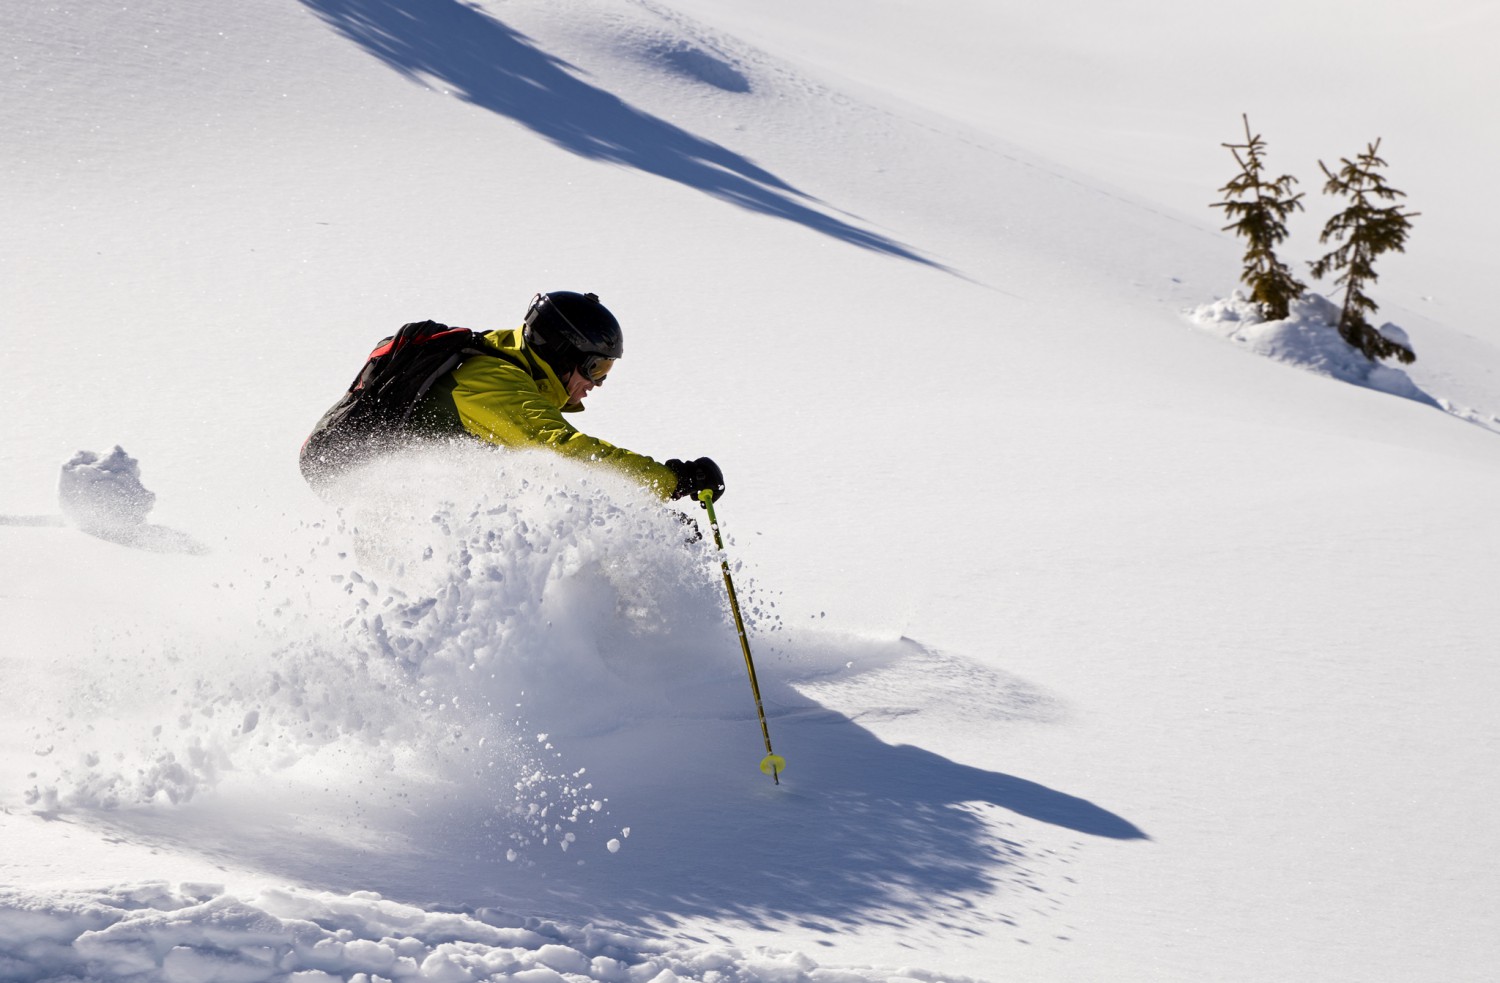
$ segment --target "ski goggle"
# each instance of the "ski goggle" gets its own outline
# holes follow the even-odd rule
[[[596,385],[602,385],[617,360],[601,355],[586,355],[578,366],[578,370],[588,377]]]

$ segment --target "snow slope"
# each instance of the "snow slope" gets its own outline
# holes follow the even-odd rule
[[[1158,2],[1024,11],[1004,5],[601,0],[318,0],[184,5],[148,0],[125,7],[18,7],[5,24],[3,304],[11,347],[4,364],[0,679],[0,978],[865,981],[874,979],[1486,979],[1495,961],[1494,660],[1500,355],[1473,249],[1489,205],[1460,210],[1451,171],[1485,158],[1486,67],[1461,56],[1493,21],[1487,7],[1446,0],[1415,16],[1381,6],[1362,24],[1373,45],[1418,39],[1382,76],[1417,108],[1375,119],[1329,82],[1366,56],[1324,43],[1343,5],[1298,7],[1304,29],[1276,35],[1282,73],[1223,70],[1233,12]],[[582,425],[655,457],[712,454],[729,476],[724,520],[785,780],[775,787],[754,768],[764,750],[712,553],[685,525],[619,482],[532,454],[438,453],[363,475],[337,512],[305,490],[294,449],[378,336],[419,317],[484,328],[514,324],[535,289],[596,289],[627,325],[629,353]],[[1240,258],[1208,209],[1245,109],[1312,191],[1311,156],[1351,153],[1377,134],[1422,220],[1375,293],[1420,357],[1373,388],[1340,384],[1349,363],[1307,320],[1262,330],[1224,319]],[[57,490],[67,463],[128,505],[103,524]]]

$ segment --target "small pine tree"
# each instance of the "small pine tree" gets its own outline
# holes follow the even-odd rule
[[[1288,317],[1290,303],[1302,295],[1305,287],[1275,255],[1274,248],[1288,236],[1284,221],[1293,212],[1302,208],[1301,193],[1291,194],[1295,178],[1287,174],[1268,182],[1262,175],[1265,144],[1259,134],[1252,134],[1247,115],[1243,115],[1246,139],[1244,144],[1223,144],[1232,154],[1242,171],[1219,190],[1226,195],[1225,200],[1211,206],[1224,209],[1227,217],[1234,220],[1223,229],[1232,230],[1247,241],[1241,280],[1250,288],[1250,299],[1259,304],[1263,315],[1273,321]]]
[[[1312,276],[1321,279],[1326,273],[1337,272],[1335,283],[1346,287],[1338,329],[1342,337],[1372,360],[1393,357],[1406,364],[1415,361],[1415,353],[1404,345],[1390,339],[1371,326],[1367,316],[1379,309],[1365,292],[1366,285],[1378,281],[1373,266],[1376,257],[1389,251],[1404,252],[1411,218],[1420,213],[1404,213],[1400,204],[1376,205],[1376,201],[1394,202],[1405,194],[1388,186],[1379,170],[1388,164],[1378,156],[1379,138],[1354,162],[1344,157],[1337,173],[1318,161],[1327,179],[1323,192],[1351,198],[1351,206],[1328,220],[1319,242],[1339,241],[1341,245],[1311,265]]]

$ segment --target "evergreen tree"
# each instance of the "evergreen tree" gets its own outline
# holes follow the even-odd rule
[[[1233,220],[1224,230],[1232,230],[1247,241],[1241,280],[1250,288],[1250,299],[1259,304],[1264,316],[1272,320],[1286,319],[1291,302],[1301,296],[1305,287],[1275,255],[1274,248],[1288,236],[1284,221],[1293,211],[1301,209],[1301,193],[1291,194],[1295,178],[1287,174],[1268,182],[1263,175],[1265,143],[1258,134],[1252,134],[1247,117],[1243,115],[1246,143],[1222,145],[1232,152],[1242,171],[1219,190],[1226,195],[1225,200],[1211,206],[1224,209],[1227,217]]]
[[[1324,244],[1337,240],[1341,245],[1310,266],[1313,277],[1322,278],[1326,273],[1337,272],[1335,283],[1346,287],[1338,329],[1344,339],[1371,359],[1395,357],[1405,364],[1415,361],[1414,351],[1389,338],[1370,325],[1367,315],[1379,309],[1365,292],[1366,285],[1378,281],[1373,266],[1376,257],[1391,250],[1403,253],[1411,219],[1419,213],[1404,213],[1397,199],[1405,197],[1404,193],[1388,186],[1379,170],[1388,165],[1378,156],[1379,138],[1354,162],[1344,157],[1338,172],[1331,171],[1320,159],[1319,164],[1327,178],[1324,193],[1349,197],[1350,207],[1329,219],[1319,240]]]

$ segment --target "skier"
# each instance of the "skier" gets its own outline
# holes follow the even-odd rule
[[[717,499],[724,494],[724,478],[718,466],[709,458],[660,462],[580,432],[562,414],[582,411],[585,398],[604,382],[623,351],[623,335],[618,321],[593,293],[555,291],[534,295],[521,327],[488,332],[481,339],[494,355],[472,355],[432,383],[408,417],[406,431],[426,438],[472,437],[491,444],[517,448],[546,447],[571,458],[596,463],[627,474],[663,498],[695,497],[706,489]],[[303,467],[310,480],[324,478],[320,457],[304,444]]]

